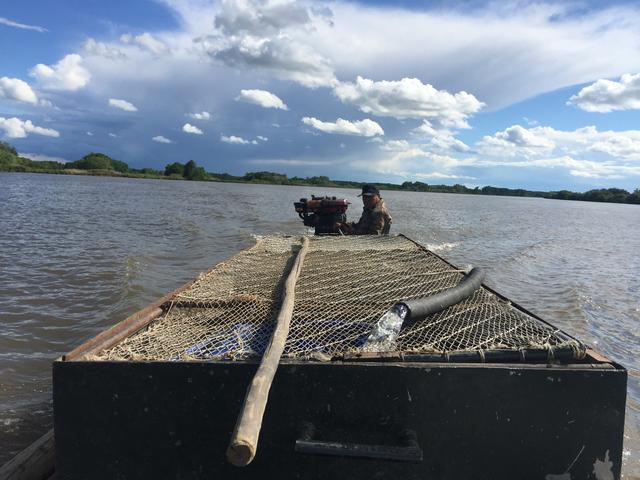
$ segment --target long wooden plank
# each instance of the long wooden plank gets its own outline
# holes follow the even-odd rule
[[[0,480],[47,480],[53,475],[55,467],[55,453],[54,432],[52,428],[35,442],[26,448],[0,468]]]

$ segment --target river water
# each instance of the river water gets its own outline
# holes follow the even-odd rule
[[[0,173],[0,465],[51,427],[51,360],[193,278],[200,272],[252,243],[254,234],[308,232],[293,210],[292,202],[313,193],[345,197],[354,203],[349,212],[350,219],[357,219],[361,208],[357,190],[131,179],[101,177]],[[486,268],[488,285],[630,369],[623,472],[626,479],[640,476],[640,206],[521,198],[406,192],[382,192],[394,218],[392,233],[405,233],[458,265],[474,264]]]

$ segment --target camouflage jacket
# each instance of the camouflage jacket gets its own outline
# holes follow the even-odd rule
[[[363,208],[363,212],[359,221],[351,224],[352,230],[348,233],[358,235],[373,235],[388,234],[392,222],[392,218],[387,209],[383,199],[380,199],[380,202],[372,209]]]

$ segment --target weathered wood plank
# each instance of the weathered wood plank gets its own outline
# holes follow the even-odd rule
[[[54,431],[51,429],[41,437],[0,468],[0,480],[48,480],[54,474],[55,464],[55,452]]]

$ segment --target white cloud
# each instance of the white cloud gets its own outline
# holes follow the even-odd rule
[[[587,156],[597,153],[602,154],[615,160],[636,161],[640,160],[640,130],[614,131],[599,131],[593,126],[585,127],[570,131],[557,130],[547,126],[540,126],[527,129],[519,125],[515,125],[491,136],[485,136],[477,145],[480,153],[485,156],[493,157],[529,159],[530,158],[568,155],[577,156]]]
[[[268,137],[258,135],[256,138],[259,140],[264,141],[264,142],[268,141]]]
[[[278,97],[274,94],[264,90],[251,89],[247,90],[241,90],[240,95],[235,99],[254,104],[267,108],[273,108],[277,109],[288,110],[287,105]]]
[[[159,135],[152,138],[153,141],[160,143],[168,144],[173,143],[171,140],[163,136]]]
[[[450,135],[442,135],[440,136],[436,136],[431,139],[430,145],[437,149],[441,151],[449,151],[461,153],[467,153],[471,151],[470,147],[460,140]]]
[[[37,96],[28,83],[16,78],[0,77],[0,98],[4,97],[5,98],[19,101],[36,105],[38,102]]]
[[[89,136],[93,136],[94,135],[93,132],[89,131],[88,131],[85,133]]]
[[[301,119],[303,123],[326,133],[372,137],[378,135],[384,135],[384,132],[381,126],[377,123],[369,119],[362,120],[353,122],[339,118],[335,122],[324,122],[312,117],[305,117]]]
[[[198,39],[198,43],[209,57],[230,66],[251,69],[264,72],[273,76],[294,81],[311,88],[334,85],[336,81],[330,61],[318,53],[305,39],[308,33],[320,22],[326,23],[328,8],[310,8],[304,3],[287,0],[269,1],[243,0],[223,1],[215,18],[215,25],[219,32],[215,35],[206,35]]]
[[[118,135],[115,134],[110,132],[109,134],[108,132],[108,136],[112,138],[118,138]]]
[[[38,80],[44,89],[76,91],[84,87],[89,83],[91,77],[89,71],[82,66],[82,57],[76,53],[67,55],[57,63],[51,66],[39,64],[32,68],[30,75]]]
[[[384,144],[380,146],[380,150],[393,151],[401,151],[409,149],[410,145],[408,141],[404,140],[389,140]]]
[[[633,160],[640,160],[640,131],[635,131],[631,132],[621,132],[617,135],[614,131],[604,135],[600,135],[600,139],[592,143],[587,149],[589,151],[603,153],[611,157]]]
[[[336,77],[343,80],[354,79],[359,75],[371,79],[398,79],[398,72],[452,93],[465,90],[494,109],[555,89],[640,70],[640,60],[636,52],[640,37],[637,25],[640,15],[636,7],[619,5],[581,11],[575,2],[547,4],[535,2],[517,2],[518,9],[509,2],[493,2],[490,8],[463,8],[422,9],[367,5],[362,2],[334,2],[321,6],[334,12],[331,19],[313,12],[319,8],[313,3],[273,1],[229,1],[221,2],[164,0],[176,15],[180,27],[172,31],[148,32],[176,52],[177,68],[186,66],[180,59],[197,62],[196,54],[201,53],[227,65],[249,69],[248,74],[264,81],[269,75],[294,80],[300,75],[309,85],[335,85]],[[145,69],[131,69],[145,76],[149,74],[146,70],[159,70],[152,61],[168,61],[168,56],[145,59]],[[289,55],[286,49],[291,49],[297,54]],[[201,79],[204,83],[209,77],[202,75]],[[218,29],[211,31],[215,21]]]
[[[493,110],[539,94],[601,78],[617,77],[621,72],[640,71],[640,58],[637,54],[640,32],[636,27],[640,17],[638,5],[604,4],[598,9],[582,9],[580,2],[479,2],[476,8],[461,8],[451,1],[442,8],[426,9],[367,6],[360,2],[336,2],[331,4],[334,21],[331,27],[318,24],[305,40],[330,61],[340,79],[355,78],[356,74],[368,78],[396,78],[397,72],[421,79],[439,88],[454,92],[462,90],[473,93]]]
[[[233,144],[245,145],[251,143],[249,141],[237,136],[232,135],[230,136],[221,135],[221,137],[220,138],[222,142]]]
[[[428,120],[424,120],[422,124],[418,127],[414,129],[414,133],[429,137],[434,137],[439,135],[443,130],[436,130],[433,126]],[[448,129],[444,129],[445,133],[450,131]]]
[[[486,136],[476,144],[483,159],[467,159],[463,164],[481,167],[549,168],[561,168],[567,170],[573,176],[588,178],[619,179],[631,175],[640,175],[640,168],[637,164],[640,160],[640,130],[614,131],[598,131],[596,127],[591,126],[569,131],[557,130],[551,127],[540,126],[528,129],[517,125],[490,136]]]
[[[336,85],[336,79],[328,60],[318,54],[306,44],[297,42],[292,37],[285,35],[280,35],[269,38],[261,38],[247,35],[238,37],[232,36],[212,44],[205,42],[204,48],[208,55],[213,59],[220,61],[229,66],[255,70],[262,70],[279,78],[292,80],[310,88]]]
[[[430,145],[416,144],[404,139],[395,139],[379,144],[378,149],[367,153],[366,157],[356,158],[351,161],[351,165],[358,170],[373,172],[385,175],[392,175],[404,178],[416,178],[421,175],[425,178],[453,179],[458,178],[471,178],[453,170],[462,165],[461,161],[452,156],[429,150]]]
[[[110,98],[108,102],[110,106],[129,112],[135,112],[138,110],[136,106],[129,102],[121,99],[116,99]]]
[[[37,31],[38,32],[43,33],[48,31],[46,28],[38,26],[34,26],[20,23],[13,21],[4,17],[0,17],[0,24],[12,27],[21,29]]]
[[[190,117],[197,120],[209,120],[211,117],[210,113],[206,111],[201,111],[203,112],[190,113],[189,116]]]
[[[617,164],[612,162],[604,162],[589,160],[576,159],[570,156],[559,156],[525,161],[475,160],[472,164],[476,166],[487,167],[498,167],[502,168],[507,167],[535,169],[535,168],[554,169],[558,168],[567,170],[571,176],[596,179],[620,179],[630,175],[640,175],[640,166],[626,165]]]
[[[334,93],[342,102],[356,105],[361,110],[366,113],[400,119],[417,118],[428,119],[431,124],[441,128],[469,128],[467,118],[481,109],[485,105],[476,99],[472,94],[462,91],[452,95],[444,90],[438,90],[429,84],[423,84],[418,78],[404,78],[398,81],[381,81],[377,82],[358,76],[356,83],[341,83],[334,88]]]
[[[576,106],[585,111],[605,113],[617,110],[640,109],[640,73],[635,75],[629,74],[622,75],[619,82],[605,79],[601,79],[590,85],[581,89],[579,93],[571,97],[568,103]]]
[[[311,13],[304,4],[291,0],[268,1],[264,2],[252,0],[233,0],[223,2],[222,8],[215,18],[215,26],[230,35],[241,33],[247,33],[257,35],[264,35],[277,33],[286,28],[294,26],[303,26],[311,22]]]
[[[154,54],[159,55],[168,51],[167,46],[162,42],[147,32],[137,36],[126,34],[121,35],[120,39],[122,43],[136,45]]]
[[[398,141],[396,142],[389,142],[379,148],[383,151],[387,151],[392,152],[390,156],[386,155],[378,162],[378,167],[385,167],[379,171],[393,171],[406,170],[411,167],[414,170],[418,170],[424,167],[426,162],[432,166],[437,166],[440,168],[451,168],[459,166],[459,162],[456,158],[446,155],[429,151],[420,146],[411,144],[405,141]]]
[[[197,127],[188,123],[185,123],[182,128],[183,131],[187,133],[201,135],[203,134],[203,131]]]
[[[416,136],[430,138],[429,143],[430,146],[440,151],[449,151],[461,153],[467,153],[471,151],[471,148],[459,139],[455,138],[453,133],[449,128],[435,129],[428,120],[424,120],[423,123],[411,132]]]
[[[61,157],[51,156],[45,154],[33,153],[23,152],[19,152],[18,156],[30,159],[36,161],[50,161],[62,163],[66,163],[69,161],[66,159]]]
[[[554,135],[549,135],[550,131],[545,129],[545,127],[536,127],[528,129],[519,125],[515,125],[506,129],[491,136],[486,136],[478,143],[481,153],[490,156],[505,156],[509,157],[518,156],[528,158],[533,156],[548,155],[552,152],[556,145],[553,139]]]
[[[0,117],[0,130],[3,130],[6,137],[11,138],[25,138],[31,133],[51,137],[58,137],[60,136],[59,132],[53,129],[36,126],[29,120],[24,121],[16,117],[8,118]]]
[[[98,41],[92,38],[88,38],[83,45],[84,51],[89,55],[94,55],[102,57],[113,60],[121,59],[125,59],[127,58],[126,54],[117,48]]]
[[[439,172],[423,173],[410,173],[402,176],[411,176],[420,179],[475,179],[475,177],[457,175],[453,174],[448,174]]]

